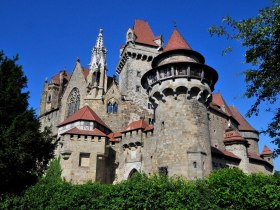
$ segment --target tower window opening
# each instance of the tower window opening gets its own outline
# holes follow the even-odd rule
[[[193,163],[193,168],[197,168],[197,162],[195,160]]]
[[[141,72],[139,71],[137,71],[137,77],[141,77]]]
[[[140,86],[137,85],[136,88],[136,92],[140,92]]]
[[[52,101],[51,100],[51,95],[49,95],[48,98],[48,102]]]
[[[117,113],[118,111],[118,104],[115,102],[113,105],[113,113]]]
[[[107,113],[113,113],[113,105],[110,101],[107,105]]]
[[[161,129],[164,129],[164,121],[162,121],[161,124]]]

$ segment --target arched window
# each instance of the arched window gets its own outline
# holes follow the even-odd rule
[[[95,71],[93,74],[94,79],[94,83],[98,86],[99,86],[100,80],[100,71]]]
[[[79,109],[80,103],[80,96],[78,88],[73,88],[73,89],[70,94],[68,98],[68,109],[67,116],[69,116],[73,114]]]
[[[107,105],[107,113],[112,113],[113,111],[113,106],[111,102],[110,101]]]
[[[115,102],[113,105],[113,113],[117,113],[118,111],[118,104]]]

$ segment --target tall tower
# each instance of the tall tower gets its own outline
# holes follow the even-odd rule
[[[119,62],[117,66],[117,72],[119,75],[119,84],[120,90],[122,94],[126,100],[132,100],[136,104],[144,108],[148,109],[147,99],[147,95],[142,87],[140,81],[143,74],[151,68],[151,63],[155,56],[156,56],[162,51],[162,47],[163,43],[162,36],[154,36],[154,35],[149,25],[146,21],[140,20],[135,20],[134,27],[128,29],[126,36],[126,43],[121,48],[121,53]]]
[[[107,75],[106,70],[107,72],[106,65],[106,55],[107,51],[104,46],[103,37],[103,30],[101,29],[100,28],[96,43],[92,50],[91,62],[90,62],[89,66],[89,70],[90,70],[87,82],[88,82],[88,89],[89,93],[88,98],[91,99],[101,99],[103,95],[107,90]]]
[[[155,128],[154,132],[157,137],[154,141],[158,141],[157,154],[157,160],[159,172],[167,173],[170,176],[176,175],[183,176],[190,179],[200,178],[210,173],[212,166],[209,129],[207,111],[207,107],[211,99],[214,86],[218,78],[217,72],[212,68],[204,64],[205,60],[201,54],[191,49],[189,45],[175,28],[167,44],[162,53],[155,57],[152,63],[152,69],[145,73],[141,80],[141,84],[147,91],[150,102],[152,102],[155,108]]]

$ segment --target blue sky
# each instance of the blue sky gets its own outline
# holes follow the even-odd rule
[[[174,0],[170,1],[158,0],[151,1],[143,0],[136,1],[128,0],[109,1],[83,0],[78,1],[68,0],[51,0],[45,1],[39,0],[11,1],[0,0],[0,49],[4,50],[5,54],[10,57],[18,53],[20,57],[18,63],[22,65],[24,71],[28,78],[28,89],[30,93],[30,105],[38,112],[40,97],[44,80],[47,76],[49,78],[65,67],[71,73],[78,56],[85,67],[90,62],[91,50],[95,42],[100,26],[103,30],[105,46],[108,50],[107,59],[109,74],[114,75],[119,56],[119,48],[125,41],[125,35],[128,28],[132,27],[135,19],[143,19],[148,21],[155,35],[163,34],[165,44],[171,35],[173,28],[173,24],[175,20],[178,29],[193,49],[204,55],[206,59],[206,63],[216,69],[220,75],[214,91],[220,91],[229,105],[235,105],[240,112],[244,115],[254,101],[244,98],[243,94],[246,86],[242,72],[250,66],[244,64],[244,48],[237,42],[230,42],[223,38],[210,37],[208,29],[211,25],[220,25],[222,17],[229,15],[238,20],[257,15],[259,9],[270,4],[270,0],[202,0],[198,1],[188,0]],[[262,111],[258,116],[247,119],[256,129],[261,130],[270,120],[272,114]],[[268,137],[261,134],[260,151],[265,144],[271,148],[275,148]],[[231,44],[235,50],[226,56],[222,56],[221,50]],[[276,170],[280,170],[280,158],[276,158],[275,162]],[[260,109],[264,110],[268,105],[264,104]]]

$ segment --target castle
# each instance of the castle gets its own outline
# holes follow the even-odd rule
[[[126,36],[126,43],[120,47],[120,58],[116,69],[119,79],[107,75],[106,61],[107,55],[103,40],[102,30],[99,31],[96,43],[92,50],[92,57],[88,68],[83,68],[78,58],[73,71],[70,75],[65,69],[54,75],[50,81],[45,81],[41,98],[39,117],[42,127],[49,126],[58,142],[56,153],[60,158],[63,178],[74,183],[83,183],[89,181],[107,183],[113,183],[128,179],[136,172],[143,172],[149,175],[155,173],[170,176],[182,176],[188,179],[202,178],[214,170],[225,167],[237,167],[248,173],[262,172],[266,174],[272,174],[274,170],[271,150],[265,146],[260,154],[258,144],[259,138],[258,131],[252,127],[234,106],[228,106],[220,93],[213,94],[215,84],[219,78],[216,70],[205,64],[205,58],[200,53],[193,50],[175,27],[171,36],[165,46],[162,36],[155,36],[146,21],[136,20],[133,27],[128,29]]]

